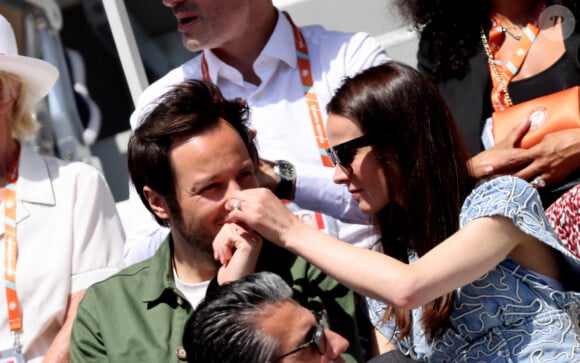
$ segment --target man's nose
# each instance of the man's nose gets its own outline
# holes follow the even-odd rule
[[[329,359],[335,360],[335,359],[339,358],[342,353],[345,352],[349,345],[349,342],[343,337],[339,334],[329,329],[325,329],[325,332],[324,332],[327,345],[325,354],[324,356]]]
[[[241,184],[236,181],[237,180],[233,180],[228,183],[228,187],[227,190],[228,194],[233,193],[231,192],[242,190]]]

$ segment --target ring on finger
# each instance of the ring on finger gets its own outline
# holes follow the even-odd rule
[[[237,200],[232,203],[232,208],[235,210],[241,210],[241,201],[239,200]]]
[[[545,181],[541,176],[538,176],[534,178],[530,183],[535,189],[541,188],[546,186],[546,182]]]

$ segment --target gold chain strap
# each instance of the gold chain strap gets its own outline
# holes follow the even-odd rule
[[[480,26],[480,32],[483,46],[486,54],[488,58],[488,61],[501,88],[505,93],[505,99],[509,106],[513,106],[513,103],[503,79],[500,75],[495,63],[495,61],[492,55],[485,32],[482,26]]]

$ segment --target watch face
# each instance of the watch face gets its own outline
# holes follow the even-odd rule
[[[288,180],[292,180],[296,178],[296,172],[295,168],[293,164],[287,161],[282,160],[278,160],[276,163],[277,171],[281,177]]]

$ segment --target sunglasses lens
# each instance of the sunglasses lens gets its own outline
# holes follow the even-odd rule
[[[344,168],[349,169],[350,165],[352,162],[354,156],[352,151],[347,149],[334,149],[330,148],[326,150],[327,154],[334,166],[340,166]]]
[[[353,150],[344,148],[346,149],[344,149],[336,150],[337,158],[340,165],[347,169],[349,169],[354,157],[354,153]]]
[[[348,174],[352,173],[351,163],[353,162],[354,156],[359,148],[371,145],[369,138],[365,135],[359,137],[354,139],[335,146],[326,150],[331,160],[335,166],[339,166]]]
[[[339,163],[337,159],[337,157],[333,149],[329,148],[325,150],[330,160],[334,166],[337,166]]]

